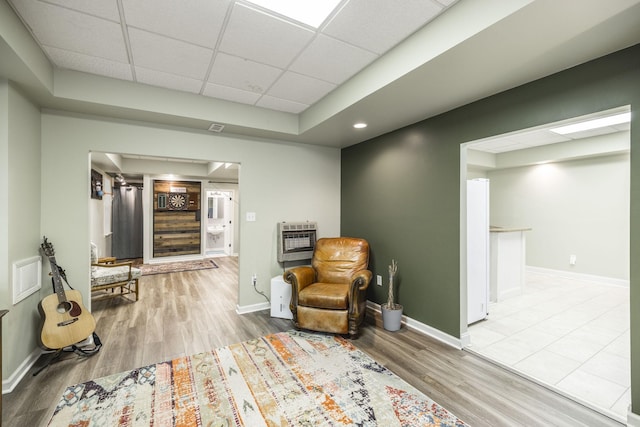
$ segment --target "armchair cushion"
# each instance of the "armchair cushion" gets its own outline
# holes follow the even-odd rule
[[[96,270],[91,276],[91,287],[104,285],[116,282],[121,282],[141,278],[141,270],[137,268],[133,268],[128,265],[123,265],[121,266],[112,267],[100,266],[95,266]],[[132,276],[129,276],[130,272]]]
[[[349,284],[319,283],[315,283],[306,287],[299,292],[298,300],[298,304],[309,307],[332,309],[341,309],[343,310],[348,308],[348,302]]]

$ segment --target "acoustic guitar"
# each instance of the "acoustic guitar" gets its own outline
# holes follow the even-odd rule
[[[49,259],[53,281],[54,293],[44,298],[39,304],[38,308],[43,320],[42,329],[40,339],[42,346],[48,349],[62,349],[84,340],[91,336],[95,329],[96,323],[94,318],[88,310],[83,306],[81,292],[74,290],[64,291],[62,277],[66,279],[64,270],[57,265],[53,246],[44,236],[44,241],[41,246],[42,253]]]

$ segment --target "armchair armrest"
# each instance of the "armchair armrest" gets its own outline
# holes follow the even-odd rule
[[[355,273],[351,278],[351,282],[349,291],[349,295],[350,307],[355,307],[362,302],[363,296],[372,278],[372,272],[369,270],[362,270]]]
[[[372,278],[372,272],[369,270],[361,270],[352,276],[351,281],[351,287],[358,286],[358,291],[364,291],[367,289]]]
[[[288,270],[283,274],[283,277],[286,282],[292,285],[293,289],[292,290],[294,294],[298,293],[307,286],[315,282],[316,280],[316,275],[315,270],[311,267],[305,266],[300,267],[295,267]]]

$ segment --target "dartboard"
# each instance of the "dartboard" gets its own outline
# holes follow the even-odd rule
[[[173,209],[180,210],[185,208],[187,203],[186,195],[178,193],[174,193],[169,195],[168,201],[168,205],[170,209]]]

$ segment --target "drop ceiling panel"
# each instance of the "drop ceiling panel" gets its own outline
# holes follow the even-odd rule
[[[141,83],[193,93],[199,93],[202,86],[201,80],[171,74],[136,66],[135,69],[137,80]]]
[[[534,146],[567,141],[569,140],[569,138],[549,131],[545,129],[541,130],[537,130],[532,132],[525,132],[520,134],[516,134],[506,138],[515,143],[521,144],[527,146]]]
[[[445,0],[342,0],[325,27],[314,29],[268,12],[243,0],[8,0],[55,67],[66,68],[190,92],[199,87],[204,95],[291,113],[300,113],[369,63],[366,56],[376,57],[429,23],[437,12],[448,11],[441,18],[446,25],[435,26],[435,34],[437,43],[470,26],[469,39],[419,67],[425,72],[414,72],[384,87],[371,83],[372,93],[360,101],[350,96],[351,85],[322,105],[297,119],[304,124],[302,134],[290,138],[303,142],[338,145],[356,143],[386,131],[549,74],[637,43],[639,34],[633,18],[640,10],[640,0],[625,0],[605,5],[597,0],[560,2],[519,0],[482,2]],[[259,67],[227,69],[212,60],[226,54],[249,60],[246,65],[255,63],[284,70],[270,87],[272,76]],[[239,119],[226,129],[277,138],[279,130],[258,128]],[[457,73],[458,65],[480,60],[493,64],[493,73]],[[191,117],[157,116],[157,120],[198,126],[201,120]],[[350,118],[369,118],[369,129],[354,136]],[[584,13],[567,28],[561,21],[574,7],[578,2]],[[0,70],[23,69],[27,64],[3,64],[14,60],[5,56],[0,61]],[[434,87],[429,97],[413,100],[415,87]],[[388,69],[372,67],[365,77],[383,78]],[[390,99],[397,107],[393,114],[383,113],[379,106],[388,104]],[[497,17],[487,27],[476,24],[485,14]],[[543,37],[533,37],[535,27],[555,30]],[[532,146],[540,141],[520,140],[508,146]],[[96,103],[95,114],[101,110],[114,111],[113,105]],[[59,72],[70,82],[74,73]],[[63,100],[61,108],[71,108],[72,103]],[[145,120],[154,114],[138,112]],[[507,61],[517,65],[499,69]],[[115,112],[129,118],[130,111]],[[58,102],[55,94],[48,108]],[[424,39],[425,50],[432,42]],[[282,137],[289,138],[288,126]],[[404,70],[406,64],[393,64]],[[353,84],[369,83],[362,79]],[[72,106],[83,111],[84,105]],[[513,46],[513,50],[497,48]]]
[[[76,10],[84,13],[111,20],[115,22],[120,22],[120,17],[117,5],[117,1],[97,1],[75,0],[47,0],[48,3],[56,4],[63,7]]]
[[[260,94],[217,84],[211,83],[208,82],[203,93],[206,96],[223,99],[226,100],[246,104],[255,104],[260,97]]]
[[[13,3],[30,25],[36,38],[42,45],[126,63],[128,59],[120,24],[100,18],[33,0],[26,0]]]
[[[149,69],[201,80],[205,77],[213,54],[212,50],[177,40],[129,27],[129,35],[132,51],[134,65]]]
[[[272,109],[296,114],[302,112],[310,105],[297,102],[281,99],[271,96],[266,95],[260,98],[256,105],[257,106],[269,109]]]
[[[59,67],[73,70],[82,71],[87,73],[98,74],[113,78],[130,81],[133,79],[130,65],[127,63],[118,62],[93,56],[78,53],[52,47],[46,47],[45,52]]]
[[[209,79],[210,82],[260,94],[263,94],[276,80],[284,71],[278,68],[248,60],[235,56],[219,53],[216,57]]]
[[[126,21],[128,25],[205,47],[214,48],[222,28],[225,16],[231,2],[227,0],[191,0],[187,1],[165,0],[122,0]]]
[[[328,28],[338,31],[351,31],[377,47],[362,48],[344,39],[340,40],[323,33],[323,28],[315,29],[242,0],[98,0],[7,0],[21,17],[53,64],[58,67],[213,97],[289,112],[301,113],[314,102],[376,60],[380,53],[397,44],[409,34],[432,17],[432,12],[444,10],[446,2],[455,1],[409,0],[401,3],[378,0],[342,0],[343,10],[339,8],[332,15],[338,16]],[[293,73],[279,79],[287,71],[308,77],[296,77]],[[256,93],[270,96],[261,102]],[[284,89],[283,84],[301,85]],[[374,39],[361,31],[376,34]]]
[[[308,43],[314,35],[313,31],[245,6],[237,3],[233,8],[226,30],[220,45],[220,50],[226,53],[281,68],[286,68]]]
[[[378,56],[371,52],[364,50],[327,36],[321,34],[311,42],[311,43],[294,62],[290,68],[293,71],[333,83],[338,84],[342,83],[362,69],[377,58]]]
[[[275,97],[296,102],[303,104],[309,105],[313,104],[335,88],[336,85],[296,73],[290,72],[286,72],[273,86],[267,94]]]
[[[566,120],[556,123],[552,123],[540,128],[502,135],[486,139],[470,145],[469,148],[474,150],[487,152],[495,154],[553,144],[624,131],[630,130],[630,123],[627,123],[563,135],[552,132],[551,129],[559,127],[617,114],[628,111],[628,106],[616,108]]]
[[[443,6],[431,0],[404,0],[400,1],[378,0],[350,0],[340,12],[332,19],[323,32],[346,42],[379,54],[383,53],[417,30],[443,10]]]
[[[606,127],[598,128],[574,133],[566,135],[564,135],[573,139],[577,139],[590,137],[594,136],[603,135],[619,131],[617,129],[611,126]]]

